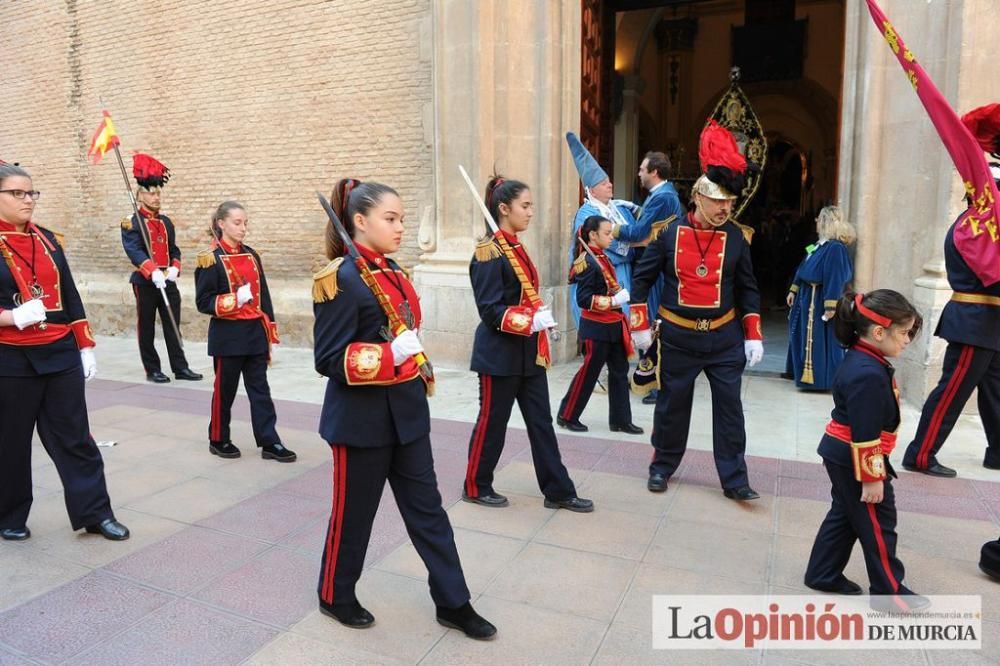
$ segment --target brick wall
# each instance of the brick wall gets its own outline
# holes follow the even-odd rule
[[[433,202],[431,135],[430,0],[160,0],[132,1],[41,0],[0,3],[0,96],[4,101],[0,157],[19,161],[33,173],[36,188],[43,192],[35,220],[65,233],[72,264],[88,298],[104,312],[104,333],[130,324],[132,317],[123,287],[130,268],[120,245],[119,220],[130,211],[119,170],[112,156],[92,167],[85,153],[103,107],[112,113],[121,138],[128,170],[130,150],[149,151],[170,167],[173,175],[163,194],[163,210],[175,221],[189,279],[195,253],[207,245],[207,223],[217,203],[232,197],[247,205],[251,223],[248,242],[262,253],[270,281],[279,288],[308,289],[307,277],[321,259],[324,217],[313,192],[329,193],[336,178],[347,175],[383,181],[399,189],[407,209],[408,232],[398,259],[409,267],[417,260],[416,229],[422,209]],[[279,318],[309,318],[308,302],[290,291],[287,298],[276,297]]]

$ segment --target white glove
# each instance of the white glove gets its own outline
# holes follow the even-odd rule
[[[175,266],[169,266],[166,273],[165,279],[169,281],[176,282],[179,275],[179,269]]]
[[[532,320],[531,332],[533,333],[538,332],[544,329],[554,328],[558,326],[548,306],[541,306],[535,313]]]
[[[156,268],[151,275],[151,279],[157,289],[163,289],[166,285],[166,277],[162,270]]]
[[[626,289],[622,288],[622,289],[612,296],[612,302],[614,306],[621,306],[629,302],[630,296],[630,292]]]
[[[761,361],[764,353],[762,340],[745,340],[744,347],[746,360],[749,367],[753,367]]]
[[[85,380],[88,381],[97,376],[97,364],[95,355],[92,347],[88,347],[80,350],[81,361]]]
[[[423,347],[418,337],[417,331],[411,330],[406,330],[396,337],[391,343],[394,365],[398,366],[414,355],[424,351]]]
[[[242,307],[245,304],[253,300],[251,285],[247,283],[238,288],[236,293],[237,297],[237,303],[238,307]]]
[[[652,333],[648,328],[643,330],[633,330],[631,333],[633,344],[640,352],[644,352],[652,345]]]
[[[11,310],[14,322],[18,329],[22,330],[32,325],[46,320],[47,316],[45,307],[43,303],[40,299],[33,299]]]

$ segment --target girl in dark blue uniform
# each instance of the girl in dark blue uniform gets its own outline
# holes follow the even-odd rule
[[[475,300],[481,319],[475,333],[471,369],[480,375],[480,411],[470,440],[468,464],[463,500],[491,507],[508,506],[508,499],[493,490],[494,472],[503,449],[507,425],[514,402],[518,401],[526,426],[537,480],[547,508],[563,508],[578,512],[592,512],[593,502],[577,497],[575,487],[561,459],[553,426],[546,373],[550,360],[547,330],[557,326],[550,311],[538,299],[539,273],[516,235],[527,229],[533,214],[531,192],[524,183],[494,175],[487,186],[485,204],[499,227],[499,238],[490,233],[478,244],[469,267]]]
[[[387,479],[413,544],[428,569],[431,595],[436,605],[438,622],[479,640],[493,638],[497,629],[473,610],[450,524],[437,487],[429,435],[430,421],[425,380],[414,357],[424,351],[415,332],[421,321],[420,301],[402,269],[385,255],[399,250],[403,231],[403,204],[395,191],[385,185],[346,179],[337,183],[332,203],[362,257],[357,260],[344,256],[346,248],[331,223],[326,230],[326,255],[332,262],[313,277],[315,370],[329,378],[320,419],[320,434],[333,450],[333,508],[323,555],[318,589],[320,611],[355,629],[372,626],[374,618],[355,597],[355,586],[361,574],[375,516]],[[388,328],[389,320],[374,290],[386,297],[408,329],[394,335]]]
[[[922,320],[918,312],[903,296],[892,290],[878,290],[865,294],[845,293],[838,301],[834,320],[835,334],[848,351],[834,379],[832,390],[835,405],[818,449],[832,483],[832,505],[817,534],[805,576],[805,584],[812,589],[843,594],[862,594],[862,588],[843,575],[856,540],[860,539],[869,577],[870,594],[879,596],[872,605],[905,611],[921,608],[929,602],[903,585],[904,566],[896,556],[896,511],[891,480],[896,476],[888,458],[895,446],[900,414],[894,369],[888,360],[902,353],[919,330]]]
[[[575,238],[578,254],[571,267],[570,280],[576,284],[575,297],[581,313],[579,336],[584,346],[584,360],[561,403],[558,415],[558,424],[572,431],[586,431],[587,427],[578,420],[585,409],[601,370],[606,364],[608,368],[609,421],[611,431],[639,435],[644,431],[632,423],[628,378],[628,360],[633,354],[630,334],[623,307],[629,301],[629,291],[618,284],[613,266],[604,251],[613,240],[611,221],[601,216],[590,216],[584,222]],[[586,241],[593,255],[583,248],[580,241]]]
[[[197,307],[200,312],[211,316],[208,332],[208,352],[215,360],[215,379],[209,429],[209,453],[225,458],[238,458],[242,454],[230,439],[231,408],[242,375],[249,400],[253,433],[263,459],[293,463],[297,454],[283,446],[276,431],[276,415],[266,375],[272,344],[279,343],[277,327],[262,263],[258,254],[242,242],[247,233],[248,217],[242,203],[227,201],[219,206],[212,218],[213,248],[198,254],[195,274]]]
[[[30,537],[27,520],[32,502],[31,442],[35,428],[63,483],[66,506],[73,529],[102,534],[106,539],[127,540],[130,531],[115,520],[106,487],[102,457],[89,431],[84,382],[96,376],[95,343],[63,249],[53,233],[31,223],[38,192],[33,190],[31,177],[23,168],[0,161],[0,311],[0,507],[0,538],[21,541]]]

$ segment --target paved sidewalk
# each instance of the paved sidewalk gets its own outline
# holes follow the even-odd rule
[[[559,435],[563,455],[582,496],[592,497],[599,507],[591,516],[544,509],[535,481],[524,431],[513,421],[495,485],[513,500],[508,509],[489,510],[459,501],[467,444],[477,406],[476,384],[466,371],[439,369],[438,395],[432,399],[434,451],[439,482],[477,609],[499,626],[500,636],[491,643],[475,643],[435,624],[424,572],[387,491],[378,515],[358,596],[378,620],[368,631],[348,630],[316,612],[316,584],[321,546],[329,516],[331,473],[329,450],[315,433],[324,383],[312,369],[310,350],[281,349],[270,374],[283,440],[300,455],[290,466],[260,460],[253,449],[245,398],[234,409],[234,437],[245,457],[229,462],[208,455],[206,437],[211,381],[156,386],[143,382],[133,339],[99,339],[100,378],[87,386],[94,436],[119,443],[103,450],[112,502],[134,537],[123,544],[69,531],[58,478],[45,453],[36,445],[34,463],[36,498],[29,522],[34,536],[25,543],[0,542],[0,664],[173,664],[492,663],[496,664],[815,663],[994,664],[1000,662],[1000,587],[976,569],[979,546],[1000,534],[1000,475],[979,466],[984,439],[977,419],[964,417],[941,457],[961,470],[959,480],[939,480],[903,472],[897,484],[900,548],[909,584],[923,594],[983,594],[985,648],[980,652],[662,652],[651,651],[651,594],[804,594],[801,577],[813,537],[828,504],[829,485],[813,451],[830,409],[830,396],[798,393],[789,381],[750,376],[745,383],[751,478],[763,499],[742,505],[722,498],[711,462],[708,388],[698,387],[691,448],[668,493],[654,496],[643,487],[650,450],[647,436],[620,438],[607,431],[606,397],[596,394],[582,420],[592,427],[587,437]],[[557,403],[576,366],[559,366],[549,375],[553,403]],[[209,372],[203,344],[187,343],[193,368]],[[648,429],[652,410],[634,399],[635,421]],[[857,581],[867,580],[859,551],[846,573]],[[915,410],[907,408],[901,442],[915,429]]]

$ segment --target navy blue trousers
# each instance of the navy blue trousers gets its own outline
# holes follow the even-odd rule
[[[611,342],[602,340],[584,339],[582,344],[584,358],[583,363],[571,382],[567,392],[561,402],[558,415],[568,421],[577,421],[585,409],[592,394],[602,368],[607,364],[608,374],[609,426],[625,426],[632,423],[628,377],[629,366],[624,344],[620,341]]]
[[[172,372],[176,373],[189,367],[179,340],[168,320],[167,306],[159,290],[150,282],[149,284],[132,285],[136,301],[137,315],[137,335],[141,360],[146,373],[161,371],[161,361],[155,347],[155,330],[157,313],[159,313],[165,342],[167,347],[169,362]],[[165,289],[170,305],[170,311],[179,327],[181,323],[181,297],[175,282],[168,281]]]
[[[102,457],[89,431],[82,369],[79,365],[63,372],[29,377],[0,377],[0,455],[0,529],[25,527],[33,500],[32,489],[31,442],[36,426],[42,444],[55,465],[63,485],[65,501],[72,528],[77,530],[114,517],[106,487]]]
[[[322,559],[318,591],[321,604],[328,606],[356,603],[355,586],[362,572],[374,521],[387,479],[411,541],[428,570],[431,595],[436,605],[451,608],[461,607],[470,597],[455,544],[453,531],[438,490],[429,435],[418,440],[404,445],[369,448],[351,447],[333,444],[333,506]]]
[[[748,473],[745,461],[746,437],[740,392],[743,370],[746,362],[742,343],[711,353],[701,353],[673,346],[660,340],[660,388],[654,412],[654,422],[651,440],[655,454],[649,468],[649,474],[662,474],[668,478],[675,473],[686,450],[689,433],[695,381],[700,373],[704,372],[709,382],[712,398],[714,459],[721,485],[725,489],[748,485]]]
[[[230,441],[231,407],[236,395],[241,374],[250,404],[251,423],[256,445],[262,447],[276,444],[281,442],[276,430],[276,414],[267,379],[267,354],[246,356],[215,356],[215,379],[209,428],[209,440],[214,443],[222,443]]]

